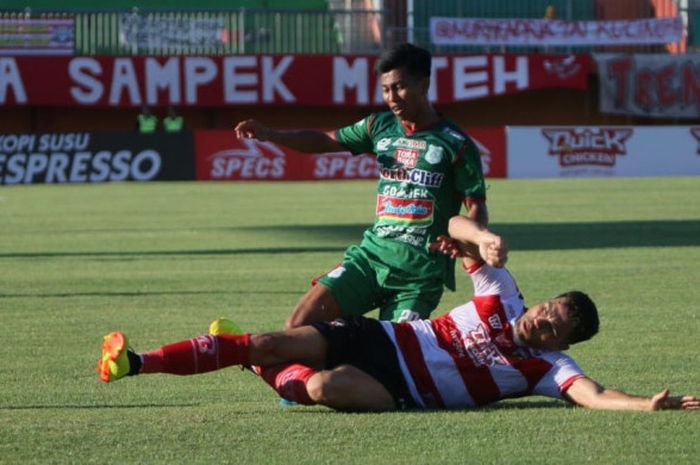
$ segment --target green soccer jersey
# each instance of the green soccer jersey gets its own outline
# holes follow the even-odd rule
[[[466,198],[485,200],[485,186],[479,153],[474,143],[455,123],[445,119],[430,127],[413,132],[408,131],[392,112],[374,113],[355,124],[336,130],[336,138],[354,154],[369,153],[376,154],[380,172],[378,185],[375,223],[365,233],[360,246],[373,256],[379,266],[382,283],[387,288],[419,287],[428,282],[440,282],[454,290],[454,261],[441,254],[431,254],[427,246],[440,235],[446,235],[449,219],[459,213],[461,205]]]

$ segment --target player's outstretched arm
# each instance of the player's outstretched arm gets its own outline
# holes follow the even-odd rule
[[[234,130],[238,138],[253,138],[262,141],[268,141],[282,145],[298,151],[310,153],[342,152],[349,150],[345,146],[336,141],[332,132],[326,133],[326,132],[310,130],[293,130],[283,131],[270,128],[255,120],[250,119],[236,123]]]
[[[700,410],[700,400],[693,396],[688,395],[680,396],[670,396],[667,388],[652,397],[646,397],[633,395],[617,390],[605,388],[589,378],[584,378],[577,379],[569,388],[566,394],[573,402],[580,406],[592,409],[611,410],[626,410],[651,411],[667,409],[684,410]]]
[[[455,216],[450,219],[448,230],[450,238],[442,237],[438,238],[438,242],[431,247],[452,257],[461,256],[465,257],[465,262],[467,266],[480,259],[492,266],[500,267],[504,266],[507,260],[507,246],[503,239],[475,221],[463,216]]]

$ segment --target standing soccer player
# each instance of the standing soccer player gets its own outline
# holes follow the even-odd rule
[[[432,58],[428,51],[409,44],[403,44],[381,55],[375,67],[380,76],[383,98],[390,111],[374,113],[352,125],[329,133],[317,131],[280,131],[269,128],[254,120],[242,121],[234,127],[238,137],[271,141],[299,151],[315,153],[349,151],[354,154],[375,153],[380,167],[374,225],[364,233],[361,243],[348,248],[341,264],[323,276],[302,298],[287,321],[287,327],[295,327],[318,321],[363,314],[379,307],[382,320],[405,321],[428,317],[437,306],[445,285],[454,291],[454,261],[448,256],[430,253],[429,244],[447,233],[449,219],[459,213],[462,202],[466,205],[468,217],[484,225],[488,222],[485,200],[485,186],[479,153],[474,143],[455,123],[445,118],[434,109],[428,98]]]

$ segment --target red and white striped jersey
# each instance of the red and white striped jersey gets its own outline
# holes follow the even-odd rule
[[[570,385],[584,375],[573,359],[561,352],[536,350],[517,344],[513,336],[515,321],[526,311],[524,301],[513,278],[505,268],[496,268],[481,263],[469,270],[474,286],[474,296],[471,301],[436,319],[396,323],[382,321],[382,326],[396,347],[400,366],[409,389],[417,405],[427,408],[459,408],[480,406],[505,398],[537,394],[560,399]]]

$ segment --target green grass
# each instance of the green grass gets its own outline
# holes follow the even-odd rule
[[[205,332],[210,319],[227,315],[252,331],[279,329],[312,277],[332,267],[370,222],[375,201],[372,182],[326,182],[322,183],[167,183],[2,187],[0,195],[0,464],[92,463],[391,464],[579,464],[696,464],[699,455],[700,412],[623,413],[586,411],[540,397],[507,401],[479,411],[344,414],[320,407],[278,408],[275,393],[253,376],[235,369],[190,378],[152,376],[99,386],[94,369],[102,333],[115,329],[125,330],[136,349],[147,349]],[[673,391],[700,394],[698,362],[700,318],[700,178],[490,181],[489,202],[493,229],[503,234],[512,246],[509,266],[530,304],[572,287],[592,294],[601,312],[601,334],[570,351],[587,373],[607,385],[650,396],[665,386]],[[459,274],[458,293],[446,293],[437,315],[470,298],[469,279]]]

